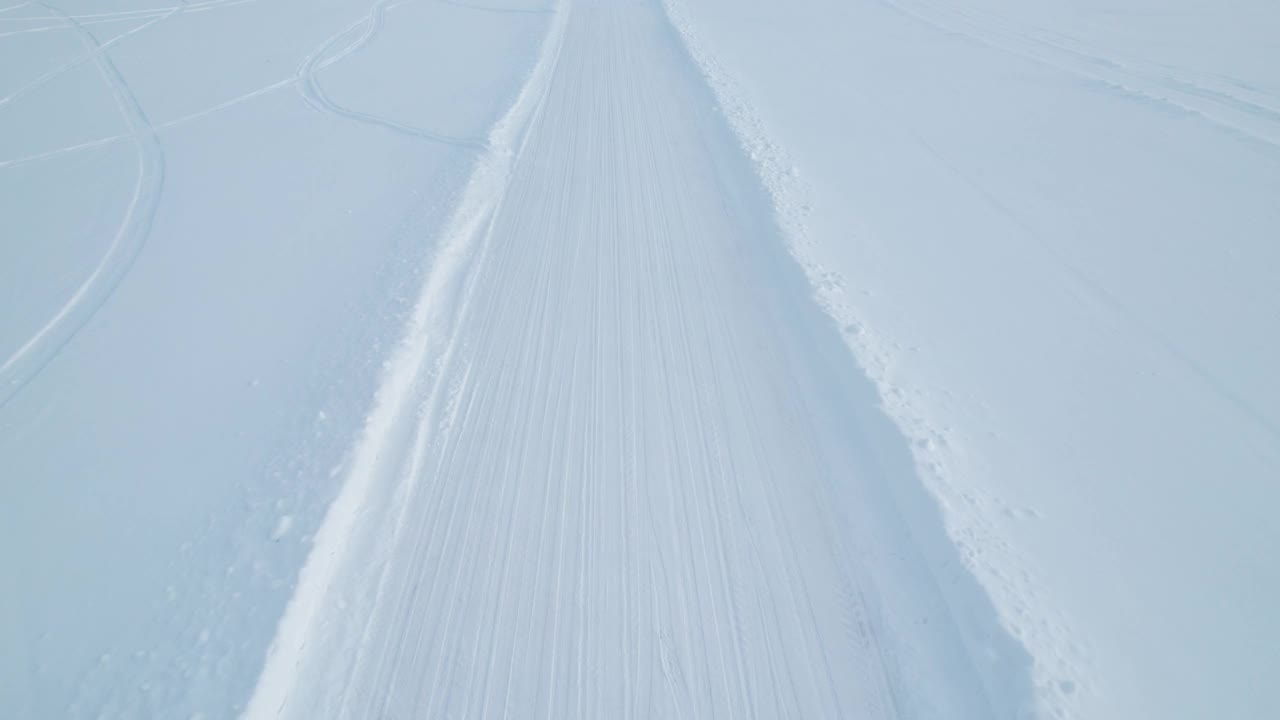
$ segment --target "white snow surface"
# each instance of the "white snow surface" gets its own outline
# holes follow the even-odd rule
[[[802,717],[895,718],[1273,718],[1280,710],[1269,682],[1280,670],[1280,526],[1273,520],[1280,460],[1280,8],[1262,0],[167,0],[9,0],[0,14],[0,718]]]
[[[999,613],[1000,623],[1031,653],[1036,716],[1082,718],[1266,718],[1280,716],[1280,699],[1267,689],[1280,666],[1280,625],[1274,612],[1280,592],[1280,526],[1274,520],[1280,470],[1280,251],[1280,11],[1263,0],[1097,0],[1090,2],[970,0],[744,3],[723,0],[669,0],[774,199],[790,245],[911,448],[919,476],[942,510],[948,537]]]

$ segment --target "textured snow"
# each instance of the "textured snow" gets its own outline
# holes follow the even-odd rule
[[[1280,587],[1280,532],[1272,518],[1280,472],[1280,284],[1280,145],[1280,56],[1272,39],[1280,17],[1272,3],[1120,0],[1079,3],[966,0],[758,3],[670,0],[680,25],[696,41],[707,75],[774,197],[792,248],[900,430],[910,439],[917,471],[944,513],[948,536],[1012,633],[1032,655],[1036,712],[1043,717],[1126,718],[1272,717],[1280,712],[1275,696],[1263,689],[1280,664],[1280,628],[1273,610]],[[963,617],[968,600],[963,592],[949,601]]]
[[[1280,668],[1280,530],[1272,520],[1280,461],[1280,84],[1279,11],[1267,0],[787,0],[52,0],[0,4],[0,717],[23,718],[620,717],[1261,718],[1280,716],[1269,681]]]

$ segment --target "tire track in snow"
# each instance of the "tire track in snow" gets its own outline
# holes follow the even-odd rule
[[[382,25],[385,10],[412,0],[381,0],[364,16],[326,40],[304,59],[295,76],[263,87],[211,107],[168,122],[153,125],[109,57],[107,49],[128,37],[183,12],[197,12],[255,0],[227,0],[193,4],[182,4],[163,10],[136,11],[156,14],[149,21],[102,44],[76,18],[100,15],[69,16],[51,5],[40,3],[50,14],[48,18],[63,18],[66,26],[78,33],[88,52],[81,57],[44,74],[0,100],[1,107],[89,60],[98,64],[132,132],[25,157],[0,162],[0,169],[132,138],[139,152],[139,172],[134,193],[122,224],[93,271],[47,322],[0,365],[0,408],[5,405],[47,365],[104,304],[128,272],[144,246],[158,205],[164,170],[163,152],[157,133],[234,106],[283,87],[295,85],[305,100],[321,111],[427,141],[438,142],[477,152],[486,149],[487,141],[439,134],[338,105],[322,90],[315,73],[350,56],[371,42]],[[359,28],[363,31],[348,44],[335,50],[341,41]]]
[[[1237,82],[1196,80],[1190,73],[1166,66],[1126,59],[1094,50],[1073,39],[1041,31],[1026,31],[994,17],[915,0],[881,0],[884,4],[909,17],[945,32],[962,36],[986,46],[1086,78],[1098,81],[1141,97],[1185,110],[1221,127],[1272,146],[1280,147],[1280,107],[1275,98],[1241,87]]]
[[[943,153],[917,134],[916,142],[945,169],[973,189],[980,199],[1021,230],[1035,250],[1047,257],[1071,285],[1131,331],[1133,337],[1140,339],[1156,352],[1163,354],[1227,407],[1276,441],[1280,443],[1280,426],[1246,397],[1232,388],[1230,383],[1194,357],[1170,337],[1123,303],[1119,297],[1054,246],[1042,233],[970,173],[966,173]]]
[[[485,150],[485,141],[477,139],[452,136],[419,128],[384,117],[346,107],[334,102],[324,91],[317,77],[319,70],[346,57],[367,45],[383,27],[385,12],[390,9],[414,0],[378,0],[366,15],[329,38],[301,62],[296,75],[297,86],[304,100],[314,108],[340,117],[375,126],[415,138],[478,151]],[[344,47],[335,50],[341,41],[359,29],[361,33]]]
[[[166,7],[148,8],[97,13],[57,14],[61,11],[53,11],[47,16],[30,16],[3,19],[9,21],[63,20],[68,18],[83,25],[90,24],[92,20],[142,19],[150,17],[166,15],[178,10],[201,11],[258,1],[259,0],[208,0],[204,2],[195,3],[179,0],[178,4]],[[0,11],[4,12],[31,4],[23,3]]]
[[[105,303],[128,272],[145,245],[158,205],[164,177],[164,153],[156,132],[129,86],[97,39],[70,17],[46,3],[38,3],[51,13],[64,18],[78,35],[111,91],[121,114],[129,125],[137,156],[137,176],[133,195],[122,222],[103,256],[90,274],[47,322],[0,365],[0,407],[4,406],[52,360],[89,321]]]
[[[153,19],[161,19],[175,13],[191,14],[210,11],[226,7],[258,2],[260,0],[217,0],[212,2],[198,3],[182,3],[172,7],[110,13],[70,15],[71,19],[75,20],[83,27],[105,24]],[[0,32],[0,38],[17,35],[66,29],[65,23],[57,22],[48,25],[11,31]],[[0,21],[19,22],[50,20],[61,20],[56,16],[40,16],[38,17],[0,18]]]
[[[292,86],[296,88],[307,103],[319,110],[357,121],[384,127],[395,132],[432,141],[455,145],[472,150],[482,150],[485,143],[483,139],[449,136],[417,128],[386,118],[350,109],[333,102],[321,88],[315,74],[347,57],[368,44],[381,23],[380,15],[389,8],[415,0],[383,0],[368,13],[327,39],[307,55],[293,75],[254,89],[227,100],[177,118],[153,124],[157,132],[174,128],[239,105],[272,92]],[[131,134],[120,134],[25,156],[0,161],[0,168],[12,167],[99,147],[131,138]],[[40,84],[92,58],[85,56],[33,81]],[[333,50],[342,40],[358,29],[362,30],[360,36],[339,50]],[[459,3],[444,3],[473,10],[499,12],[491,8],[470,7]],[[259,0],[229,0],[216,6],[255,2]],[[152,25],[153,21],[127,34],[135,33]],[[18,89],[14,94],[25,93],[35,87]],[[554,11],[532,11],[528,14],[549,14]],[[113,44],[125,36],[118,36],[109,42]],[[206,10],[214,7],[191,6]]]
[[[122,222],[97,265],[46,323],[12,353],[0,367],[0,408],[8,403],[47,366],[104,305],[133,266],[148,239],[163,187],[165,159],[157,128],[148,118],[136,96],[110,58],[108,48],[128,36],[152,26],[190,8],[201,7],[208,9],[225,3],[213,2],[189,5],[184,2],[158,17],[105,43],[100,42],[77,18],[41,1],[40,6],[77,34],[87,51],[81,58],[47,73],[0,100],[0,107],[84,62],[94,62],[111,91],[118,109],[130,128],[130,134],[75,147],[95,147],[120,139],[131,139],[136,147],[138,170],[134,191]],[[64,149],[51,154],[63,154]]]
[[[554,10],[538,8],[513,8],[497,6],[476,4],[464,2],[457,0],[434,0],[442,4],[457,7],[469,10],[502,14],[530,14],[539,15],[554,12]]]
[[[36,27],[0,32],[0,39],[8,37],[54,31],[66,30],[68,26],[64,23],[53,23]],[[139,18],[126,17],[120,18],[80,22],[84,27],[118,23],[137,22]],[[143,19],[158,17],[157,14],[143,17]],[[76,65],[83,64],[77,61]]]
[[[86,46],[87,53],[41,74],[21,87],[0,98],[0,108],[72,70],[89,62],[101,63],[108,49],[129,37],[154,26],[184,11],[183,7],[179,6],[161,14],[152,15],[148,21],[105,42],[99,42],[84,26],[77,18],[63,14],[51,5],[39,3],[53,14],[49,19],[58,19],[62,21],[58,27],[74,30]]]

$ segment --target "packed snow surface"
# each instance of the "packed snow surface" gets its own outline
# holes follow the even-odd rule
[[[1280,717],[1270,680],[1280,671],[1280,523],[1280,172],[1280,9],[1263,0],[787,0],[181,0],[13,0],[0,7],[0,710],[2,718],[1100,718]]]

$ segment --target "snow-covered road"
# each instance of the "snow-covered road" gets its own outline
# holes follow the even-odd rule
[[[855,404],[868,400],[841,373],[839,336],[816,305],[771,221],[763,191],[658,2],[575,0],[566,4],[532,88],[528,124],[514,139],[514,164],[479,226],[458,244],[459,261],[438,268],[435,283],[457,286],[449,302],[430,296],[433,316],[450,304],[448,322],[418,326],[425,351],[388,375],[394,397],[363,441],[375,462],[354,467],[362,496],[343,497],[321,536],[250,710],[249,717],[409,717],[893,717],[930,707],[954,717],[992,717],[982,686],[894,507],[872,438],[860,431]],[[893,610],[930,626],[908,645],[912,675],[903,677],[900,641],[881,617],[883,601],[898,593],[916,605]]]

